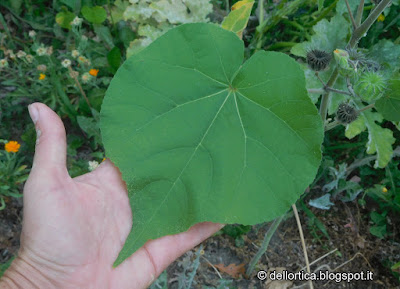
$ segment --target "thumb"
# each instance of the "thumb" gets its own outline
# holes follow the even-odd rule
[[[66,167],[66,135],[63,123],[56,113],[42,103],[34,103],[28,106],[29,113],[33,122],[35,125],[37,136],[36,146],[32,169],[32,174],[43,173],[48,175],[49,173],[68,174]]]

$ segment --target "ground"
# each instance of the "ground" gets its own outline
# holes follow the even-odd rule
[[[330,211],[312,210],[324,224],[331,239],[324,237],[307,224],[308,220],[307,216],[300,211],[310,263],[330,252],[332,252],[311,266],[311,271],[322,270],[332,271],[337,268],[336,272],[358,272],[370,270],[374,273],[373,281],[361,282],[342,283],[328,282],[314,283],[314,288],[334,289],[341,288],[383,289],[400,288],[390,269],[384,265],[391,261],[400,259],[400,244],[390,239],[378,239],[369,233],[369,222],[367,213],[355,203],[345,203],[337,202]],[[259,281],[256,277],[257,270],[269,270],[280,269],[295,272],[305,266],[304,258],[295,217],[291,216],[282,222],[270,243],[267,253],[263,255],[251,276],[244,274],[248,264],[259,248],[269,227],[270,223],[253,226],[250,232],[243,236],[244,241],[241,246],[237,246],[234,238],[224,234],[215,235],[203,243],[204,251],[200,258],[200,263],[192,284],[191,288],[203,288],[207,286],[217,288],[221,281],[219,275],[226,280],[232,280],[228,288],[264,288],[275,289],[298,288],[308,288],[306,282],[297,282],[293,285],[289,282],[277,282],[270,284],[265,281]],[[8,199],[7,208],[0,212],[0,263],[5,262],[18,251],[22,217],[22,199]],[[199,246],[172,264],[168,269],[168,288],[179,288],[178,283],[179,278],[187,278],[182,275],[183,267],[193,265]],[[396,236],[399,224],[393,224],[392,236]],[[230,264],[235,264],[232,271],[227,270]],[[230,275],[222,271],[229,271]]]

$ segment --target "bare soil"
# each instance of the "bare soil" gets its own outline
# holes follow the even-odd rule
[[[348,282],[314,282],[314,288],[332,289],[341,288],[383,289],[400,288],[398,280],[394,277],[388,265],[400,259],[400,248],[398,228],[400,223],[397,219],[390,228],[392,235],[384,239],[377,238],[369,233],[369,225],[368,212],[358,207],[356,203],[344,204],[338,201],[330,211],[311,209],[324,224],[331,238],[326,238],[313,227],[307,224],[308,218],[300,211],[310,263],[330,252],[332,252],[311,266],[311,271],[350,272],[373,271],[373,281]],[[309,288],[307,282],[270,282],[257,280],[256,274],[258,270],[286,270],[290,272],[296,272],[304,267],[305,263],[297,225],[293,216],[282,222],[272,239],[266,253],[262,257],[250,277],[244,273],[251,259],[255,254],[262,242],[270,224],[266,223],[254,226],[250,232],[243,236],[244,242],[241,246],[235,246],[235,239],[224,234],[215,235],[203,243],[204,251],[200,258],[200,264],[191,287],[196,288],[219,287],[220,279],[231,280],[229,286],[219,288],[267,288],[272,289]],[[18,252],[22,218],[22,199],[8,199],[6,209],[0,212],[0,264],[5,262]],[[192,252],[183,256],[168,268],[168,288],[178,288],[178,279],[189,259],[195,259],[196,247]],[[234,264],[239,268],[237,276],[233,277],[217,268]]]

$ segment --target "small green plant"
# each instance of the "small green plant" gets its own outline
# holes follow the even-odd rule
[[[0,150],[0,210],[3,210],[6,206],[6,198],[11,197],[19,198],[23,195],[19,193],[21,186],[26,180],[28,176],[28,171],[27,166],[22,164],[24,159],[18,156],[18,152],[21,146],[18,142],[14,141],[8,141],[0,139],[0,143],[4,144],[4,150]]]

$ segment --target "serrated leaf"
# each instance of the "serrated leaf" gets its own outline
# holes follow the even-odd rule
[[[56,22],[59,26],[63,28],[70,29],[71,27],[71,23],[75,17],[75,14],[71,12],[67,11],[63,11],[58,13],[57,13],[55,18]]]
[[[237,2],[233,5],[231,9],[232,11],[226,16],[221,25],[225,29],[231,31],[237,34],[242,39],[242,34],[247,25],[251,12],[255,0],[243,0]]]
[[[377,154],[377,159],[374,165],[375,168],[384,168],[388,164],[391,159],[393,154],[393,150],[392,145],[395,141],[392,130],[385,128],[383,128],[375,122],[380,122],[384,119],[379,113],[375,113],[370,111],[365,111],[360,114],[359,119],[347,125],[345,134],[347,138],[351,138],[357,135],[366,129],[368,129],[369,139],[366,145],[368,154]]]
[[[287,211],[314,178],[320,162],[323,131],[321,119],[306,93],[304,74],[298,64],[285,54],[273,52],[257,52],[243,65],[244,43],[233,33],[212,24],[184,24],[169,31],[139,53],[125,61],[114,77],[103,101],[100,125],[106,154],[120,170],[127,185],[133,216],[133,227],[114,265],[118,265],[144,244],[147,240],[185,231],[195,223],[206,221],[225,223],[238,223],[248,225],[271,220]]]
[[[382,114],[385,119],[392,121],[400,121],[400,79],[394,79],[389,82],[387,91],[385,93],[384,97],[380,98],[375,104],[376,109]]]
[[[349,26],[346,20],[339,14],[338,14],[332,18],[331,21],[324,19],[318,22],[313,28],[315,34],[311,37],[311,41],[299,43],[292,47],[291,53],[297,56],[306,57],[307,51],[311,49],[317,49],[324,50],[328,52],[333,52],[337,48],[342,48],[346,43],[346,38],[349,31]]]
[[[82,6],[81,12],[84,18],[91,23],[96,24],[100,24],[105,21],[107,17],[107,13],[105,9],[104,8],[100,6],[96,6],[92,7],[84,6],[83,8]]]
[[[366,129],[365,121],[363,117],[359,117],[354,121],[346,126],[345,132],[345,136],[350,139],[358,135]]]

